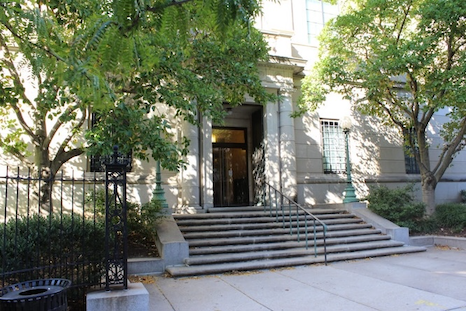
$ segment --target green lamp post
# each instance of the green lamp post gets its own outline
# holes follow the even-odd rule
[[[347,203],[358,202],[352,182],[351,169],[350,155],[349,150],[349,135],[352,124],[350,117],[345,117],[341,120],[340,125],[345,135],[345,140],[346,162],[346,171],[347,175],[346,180],[345,196],[343,202],[343,203]]]
[[[161,169],[160,160],[156,161],[156,186],[153,192],[153,200],[160,202],[162,208],[164,209],[168,209],[168,205],[166,200],[164,191],[161,185],[162,184],[161,177]]]

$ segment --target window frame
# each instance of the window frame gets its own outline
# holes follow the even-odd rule
[[[417,141],[414,128],[410,128],[405,130],[404,131],[404,135],[405,143],[403,147],[404,154],[405,168],[405,173],[411,175],[421,174],[420,173],[420,171],[419,164],[416,159],[413,153],[418,151],[418,148]],[[415,146],[413,151],[410,145],[407,144],[406,141],[410,141],[413,140]]]
[[[308,43],[312,45],[317,45],[318,43],[317,38],[325,24],[332,18],[337,17],[340,11],[339,3],[334,5],[321,0],[305,0],[305,6],[307,39]],[[316,9],[315,5],[318,5],[320,8]]]
[[[324,174],[346,174],[346,169],[345,138],[343,130],[340,126],[340,120],[332,119],[328,119],[320,118],[320,124],[322,147],[322,168]],[[328,134],[337,135],[332,137],[327,137]],[[333,130],[326,130],[330,128]]]

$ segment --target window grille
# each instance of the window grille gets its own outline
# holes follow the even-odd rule
[[[324,173],[328,174],[333,173],[344,173],[346,168],[345,147],[344,133],[338,123],[338,121],[332,120],[321,120],[322,139],[323,145],[323,169]]]
[[[406,174],[420,174],[420,171],[419,166],[414,155],[414,152],[418,152],[418,148],[416,138],[415,132],[413,128],[411,128],[405,131],[405,141],[410,141],[414,140],[415,143],[414,150],[412,149],[408,143],[406,143],[404,147],[405,167]]]
[[[405,164],[406,174],[420,174],[420,171],[419,166],[415,158],[411,153],[406,151],[407,148],[405,148]]]

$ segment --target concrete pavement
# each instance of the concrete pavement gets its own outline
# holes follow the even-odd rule
[[[466,310],[466,250],[444,247],[429,247],[426,252],[345,262],[334,262],[327,266],[321,265],[302,266],[292,268],[175,279],[161,276],[141,277],[150,295],[150,311],[212,311],[313,310],[438,310]]]

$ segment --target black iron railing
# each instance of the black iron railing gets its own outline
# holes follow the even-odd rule
[[[39,279],[60,278],[71,280],[72,284],[68,298],[83,304],[86,287],[103,286],[105,269],[104,261],[105,225],[103,214],[99,209],[95,196],[99,189],[103,191],[106,181],[95,174],[78,177],[68,177],[61,173],[53,179],[36,176],[30,171],[22,175],[18,169],[14,174],[7,169],[4,176],[0,176],[0,197],[3,201],[0,211],[0,283],[1,287],[29,280]],[[50,189],[45,199],[42,195],[44,187]]]
[[[271,217],[275,217],[276,221],[282,223],[283,228],[288,228],[290,235],[295,234],[298,242],[304,241],[306,249],[308,249],[311,243],[314,250],[314,254],[316,258],[319,253],[318,246],[319,244],[323,246],[321,253],[323,253],[325,263],[327,266],[327,225],[306,209],[299,204],[282,193],[274,187],[265,182],[263,185],[265,189],[262,191],[263,199],[264,212],[268,213]],[[304,215],[302,221],[300,215]]]
[[[85,293],[88,288],[109,288],[110,285],[119,284],[127,288],[127,235],[126,212],[126,175],[125,162],[119,157],[117,161],[108,163],[107,174],[84,173],[79,177],[65,176],[63,172],[53,178],[38,176],[30,171],[22,175],[19,169],[14,172],[7,170],[0,177],[0,198],[3,202],[0,206],[0,285],[2,287],[28,280],[40,279],[61,278],[71,280],[71,286],[68,292],[68,300],[75,300],[83,307],[85,300]],[[43,188],[49,189],[45,198]]]

